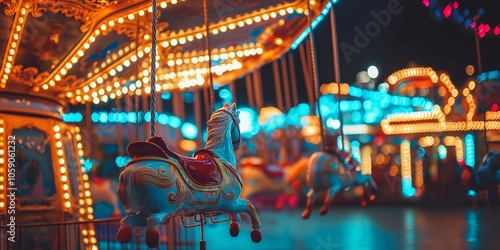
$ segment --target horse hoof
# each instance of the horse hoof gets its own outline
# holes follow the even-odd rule
[[[255,229],[251,231],[251,238],[253,242],[257,243],[261,241],[262,237],[262,233],[258,230]]]
[[[308,219],[310,217],[311,213],[309,210],[307,210],[302,213],[302,218],[304,219]]]
[[[366,207],[368,202],[364,199],[362,199],[361,203],[361,207]]]
[[[328,210],[328,208],[321,208],[319,214],[322,216],[327,214]]]
[[[233,237],[237,237],[239,235],[240,227],[238,223],[234,222],[233,221],[230,225],[230,235]]]
[[[127,243],[131,241],[132,237],[132,228],[130,227],[120,227],[120,228],[117,235],[117,240],[121,243]]]
[[[158,247],[159,243],[159,232],[156,230],[149,230],[146,232],[145,241],[146,243],[149,248],[154,248]]]

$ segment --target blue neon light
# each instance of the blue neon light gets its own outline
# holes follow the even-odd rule
[[[495,70],[497,71],[491,71],[482,73],[477,77],[478,83],[484,82],[486,81],[499,80],[500,78],[500,70]]]
[[[475,151],[474,138],[472,134],[467,134],[465,137],[465,164],[469,166],[475,166]]]
[[[311,24],[313,30],[320,22],[321,22],[328,13],[330,10],[332,6],[332,2],[336,4],[337,0],[334,0],[327,3],[326,3],[325,7],[319,15],[313,20]],[[291,49],[294,50],[300,45],[309,34],[310,33],[310,29],[308,26],[298,37],[291,45]]]

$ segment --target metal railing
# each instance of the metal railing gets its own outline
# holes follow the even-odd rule
[[[120,224],[120,218],[114,219],[99,219],[88,221],[82,221],[76,222],[72,221],[51,223],[28,224],[11,226],[5,224],[0,226],[0,249],[5,250],[26,250],[37,249],[64,250],[69,249],[73,250],[100,249],[116,250],[120,249],[129,250],[136,250],[148,249],[144,241],[145,232],[145,228],[135,228],[133,240],[126,244],[122,244],[117,241],[116,237]],[[190,230],[183,227],[180,218],[174,218],[169,224],[160,226],[160,245],[155,249],[162,250],[178,250],[191,249],[195,248],[195,230]]]

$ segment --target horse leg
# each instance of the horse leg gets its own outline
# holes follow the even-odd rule
[[[258,217],[256,210],[254,206],[249,200],[240,198],[240,199],[234,201],[234,205],[232,207],[232,211],[229,212],[234,213],[244,212],[247,213],[250,217],[251,218],[252,226],[251,238],[253,242],[260,242],[262,238],[262,234],[260,230],[259,230],[261,227],[261,223]]]
[[[306,207],[302,214],[302,218],[304,219],[308,219],[309,218],[311,214],[312,206],[319,193],[314,191],[314,189],[312,189],[308,192],[307,196],[307,200]]]
[[[333,186],[329,189],[325,198],[324,203],[320,210],[320,215],[324,215],[327,213],[331,203],[336,193],[340,190],[340,186],[338,185],[334,185],[336,186]]]
[[[148,247],[150,248],[154,248],[158,247],[159,243],[159,226],[162,224],[170,223],[171,215],[168,213],[162,212],[164,213],[151,214],[147,219],[147,228],[146,232],[145,241]]]
[[[494,212],[495,210],[494,205],[493,207],[492,203],[495,199],[497,196],[497,188],[495,184],[494,186],[487,190],[486,200],[488,208],[488,209],[490,212]]]
[[[130,215],[128,215],[124,218],[121,220],[121,224],[117,235],[117,240],[121,243],[129,243],[132,238],[132,232],[133,228],[137,226],[142,226],[140,227],[146,226],[146,219],[148,218],[149,214],[142,212],[138,212],[138,213]]]
[[[478,210],[477,201],[477,196],[478,194],[476,193],[472,195],[469,195],[471,202],[471,206],[474,211],[477,211]]]
[[[233,237],[237,237],[239,233],[240,229],[240,224],[241,218],[239,214],[240,213],[231,213],[230,216],[231,216],[230,231],[230,235]]]

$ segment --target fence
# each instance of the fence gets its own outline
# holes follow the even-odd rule
[[[131,250],[149,249],[144,242],[145,228],[136,228],[134,231],[134,236],[131,242],[126,244],[122,244],[117,241],[116,237],[120,224],[120,218],[116,219],[102,219],[89,221],[71,222],[45,223],[34,224],[16,225],[12,227],[5,225],[0,226],[0,249],[5,250],[33,250],[31,249],[64,250],[69,249],[74,250],[99,249],[120,250],[118,249]],[[182,250],[195,248],[195,234],[196,230],[184,228],[179,218],[175,218],[167,225],[160,226],[160,243],[157,250]]]

